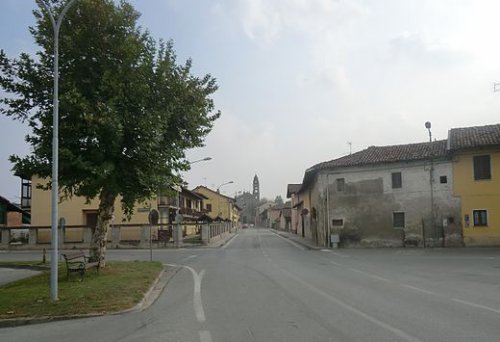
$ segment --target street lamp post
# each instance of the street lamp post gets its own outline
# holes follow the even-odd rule
[[[191,162],[187,162],[191,165],[199,162],[205,161],[209,161],[213,159],[210,157],[205,157],[205,158],[197,160]]]
[[[224,183],[218,186],[217,189],[217,193],[220,193],[220,188],[225,185],[232,184],[234,183],[234,181],[230,181],[225,183]],[[231,210],[229,200],[228,203],[228,219],[231,219]],[[218,213],[222,214],[221,210],[220,209],[220,203],[218,200]]]
[[[432,141],[431,124],[428,120],[425,124],[425,128],[427,128],[429,135],[430,160],[430,168],[429,172],[430,184],[430,194],[431,216],[431,224],[433,228],[433,229],[435,233],[435,227],[434,206],[434,198],[433,187],[434,169],[433,160]],[[423,246],[425,247],[426,243],[425,242],[425,235],[424,233],[423,240]]]
[[[69,9],[76,0],[70,0],[64,7],[56,21],[52,13],[51,7],[41,0],[40,3],[46,10],[50,19],[53,28],[54,40],[54,78],[53,82],[54,86],[53,93],[53,132],[52,155],[52,193],[51,202],[52,206],[51,213],[51,242],[52,246],[51,259],[51,299],[55,302],[58,298],[58,223],[58,136],[58,127],[59,105],[58,95],[59,67],[59,33],[62,21],[65,15]]]
[[[230,181],[225,183],[224,183],[218,186],[217,188],[217,192],[220,193],[220,188],[225,185],[232,184],[234,183],[234,181]]]

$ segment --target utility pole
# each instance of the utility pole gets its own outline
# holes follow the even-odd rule
[[[430,188],[430,193],[431,215],[431,224],[435,233],[434,236],[436,236],[435,216],[434,215],[434,202],[433,185],[434,171],[433,158],[432,141],[431,124],[429,121],[425,123],[425,127],[428,129],[429,137],[430,168],[429,172]],[[424,247],[425,245],[425,240],[424,242]]]

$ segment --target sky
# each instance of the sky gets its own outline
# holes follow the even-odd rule
[[[500,93],[493,92],[493,83],[500,80],[500,2],[495,0],[215,0],[131,0],[134,6],[141,14],[140,25],[148,29],[155,38],[172,39],[180,61],[193,58],[193,72],[199,76],[209,73],[217,79],[219,90],[214,94],[215,106],[223,113],[206,139],[205,147],[188,151],[187,156],[192,161],[211,156],[211,161],[196,163],[183,175],[191,186],[204,185],[215,188],[229,181],[235,182],[222,187],[222,192],[232,196],[239,191],[251,191],[254,174],[259,176],[261,197],[285,196],[287,183],[301,183],[305,170],[317,163],[337,158],[349,153],[351,144],[353,153],[370,146],[401,144],[428,141],[428,133],[423,123],[431,121],[433,138],[446,140],[448,129],[500,123]],[[0,0],[0,47],[12,58],[22,51],[32,53],[37,49],[27,29],[34,21],[31,11],[35,6],[34,0]],[[27,155],[30,149],[23,140],[27,130],[22,124],[0,116],[0,195],[19,202],[20,181],[12,175],[7,157],[12,154]]]

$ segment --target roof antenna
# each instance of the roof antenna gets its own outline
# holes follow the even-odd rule
[[[349,145],[349,155],[353,154],[352,153],[352,142],[349,142],[348,140],[347,144]]]

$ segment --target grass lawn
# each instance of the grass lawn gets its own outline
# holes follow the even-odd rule
[[[100,269],[98,274],[94,269],[88,269],[82,282],[78,274],[71,274],[70,279],[66,280],[66,271],[65,264],[61,263],[59,269],[59,300],[51,303],[50,296],[50,271],[45,271],[40,275],[10,283],[0,287],[0,319],[25,317],[54,316],[111,312],[118,311],[132,307],[142,299],[144,294],[150,287],[164,266],[159,262],[107,262],[105,268]],[[20,262],[16,265],[23,265],[30,264],[29,262]],[[6,265],[9,263],[0,263],[0,265]],[[33,261],[32,265],[39,265]]]

